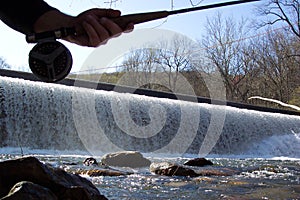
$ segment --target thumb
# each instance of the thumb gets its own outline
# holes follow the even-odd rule
[[[122,14],[121,13],[119,10],[107,9],[94,9],[93,11],[93,15],[94,13],[97,17],[101,18],[102,17],[106,17],[111,18],[118,17]]]

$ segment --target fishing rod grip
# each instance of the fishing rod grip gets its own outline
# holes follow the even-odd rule
[[[170,13],[167,11],[155,11],[157,12],[141,13],[125,15],[119,17],[113,18],[109,18],[117,24],[124,30],[126,29],[129,23],[132,23],[137,24],[146,22],[163,18],[167,17]],[[67,27],[69,28],[63,28],[56,30],[52,31],[48,31],[40,33],[35,33],[28,35],[26,35],[26,41],[29,43],[35,43],[41,40],[48,38],[56,39],[60,39],[67,36],[76,34],[75,28],[71,27]],[[78,35],[83,34],[81,33],[77,33]]]
[[[170,15],[168,11],[158,11],[156,12],[141,13],[125,15],[119,17],[113,18],[110,19],[115,22],[117,24],[118,24],[124,31],[129,23],[138,24],[154,20],[165,18]]]

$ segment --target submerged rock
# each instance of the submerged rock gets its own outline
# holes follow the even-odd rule
[[[140,152],[134,151],[120,151],[122,152],[111,153],[107,154],[102,157],[102,163],[106,165],[118,167],[127,167],[134,168],[149,167],[151,163],[151,161],[143,157],[143,156]]]
[[[159,175],[172,176],[187,176],[191,177],[204,176],[229,176],[240,173],[240,171],[234,169],[222,167],[191,167],[189,166],[166,162],[162,162],[158,163],[152,163],[150,166],[150,170],[151,172]]]
[[[52,167],[53,166],[42,164],[36,157],[26,157],[18,159],[0,162],[0,197],[7,196],[13,186],[19,182],[28,181],[45,188],[49,189],[59,199],[65,199],[80,200],[84,199],[89,200],[99,200],[106,199],[91,182],[84,178],[80,176],[75,174],[71,174],[61,169]]]
[[[214,164],[210,161],[204,158],[196,158],[194,159],[188,160],[188,161],[184,163],[184,165],[191,166],[196,166],[200,167],[208,165],[212,165]]]

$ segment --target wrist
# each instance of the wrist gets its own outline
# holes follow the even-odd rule
[[[73,19],[74,17],[67,15],[57,10],[52,10],[45,13],[41,16],[38,19],[33,26],[34,32],[38,33],[39,32],[49,31],[58,29],[64,27],[70,27]]]

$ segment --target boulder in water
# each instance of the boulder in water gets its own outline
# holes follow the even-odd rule
[[[35,200],[58,200],[57,196],[50,190],[47,188],[31,182],[26,181],[22,181],[14,185],[12,189],[10,191],[8,195],[0,199],[3,200],[14,200],[18,199]]]
[[[102,157],[102,163],[105,165],[119,167],[142,168],[140,167],[149,167],[151,163],[151,161],[143,157],[143,156],[140,152],[134,151],[120,151],[122,152],[111,153],[107,154]]]
[[[0,162],[0,197],[7,196],[13,186],[19,182],[28,181],[41,186],[42,187],[47,188],[59,199],[68,199],[79,200],[83,199],[90,200],[99,200],[106,199],[91,182],[84,178],[80,176],[75,174],[71,174],[61,169],[52,167],[53,166],[42,164],[36,157],[25,157],[20,159],[10,160]]]
[[[208,165],[212,165],[214,164],[210,161],[204,158],[196,158],[194,159],[188,160],[188,161],[184,163],[184,165],[191,166],[196,166],[200,167]]]
[[[159,175],[170,176],[187,176],[194,177],[199,175],[192,169],[179,165],[167,162],[161,162],[159,163],[152,163],[150,166],[150,171],[154,173]]]
[[[150,170],[151,172],[159,175],[172,176],[187,176],[191,177],[204,176],[229,176],[240,173],[238,170],[224,167],[194,167],[183,165],[173,163],[165,162],[162,162],[158,163],[152,163],[150,166]]]
[[[85,165],[88,166],[93,166],[91,165],[97,166],[98,164],[97,160],[95,158],[91,157],[87,158],[83,161],[84,166]]]

